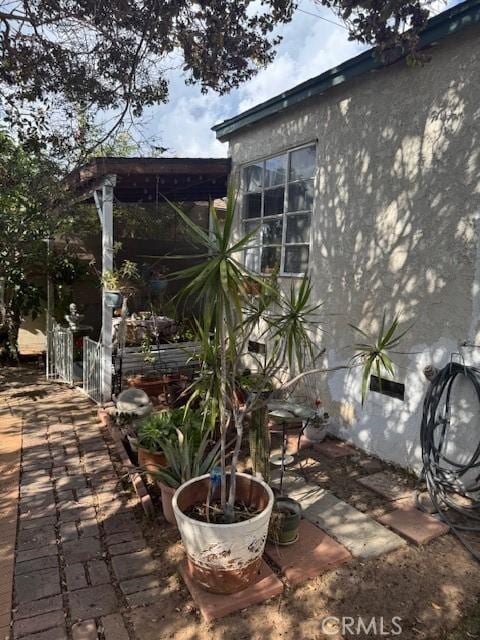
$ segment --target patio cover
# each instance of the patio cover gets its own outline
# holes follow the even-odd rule
[[[99,157],[72,172],[66,179],[70,189],[81,197],[93,198],[93,193],[101,187],[106,177],[115,175],[114,199],[123,203],[150,203],[163,200],[162,195],[173,201],[204,201],[224,197],[227,192],[227,184],[230,168],[230,158],[137,158]]]
[[[100,219],[102,230],[102,275],[113,269],[113,246],[114,242],[113,211],[114,202],[127,203],[155,203],[164,201],[164,197],[171,201],[208,201],[226,196],[230,165],[230,158],[140,158],[98,157],[72,172],[66,179],[67,187],[79,201],[94,202]],[[102,296],[101,371],[101,393],[103,405],[111,400],[112,368],[112,311],[107,304],[104,290]],[[50,308],[47,323],[47,336],[51,336],[50,327]]]

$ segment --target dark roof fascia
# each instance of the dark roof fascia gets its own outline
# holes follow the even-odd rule
[[[370,49],[327,71],[296,86],[291,89],[229,119],[212,127],[218,139],[222,141],[226,140],[233,134],[244,128],[283,111],[309,98],[321,95],[334,87],[345,83],[368,72],[373,71],[394,63],[405,57],[404,53],[399,49],[390,52],[388,62],[382,61],[375,53],[375,49]],[[428,47],[449,36],[454,34],[467,27],[480,23],[480,0],[467,0],[462,3],[453,7],[430,19],[420,37],[420,48]]]

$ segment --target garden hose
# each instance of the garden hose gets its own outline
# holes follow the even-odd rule
[[[480,405],[480,370],[452,361],[435,375],[425,396],[420,436],[421,442],[423,467],[420,482],[424,479],[432,502],[440,518],[449,526],[451,531],[479,562],[480,553],[474,550],[461,532],[480,532],[480,502],[478,498],[480,487],[480,422],[477,422],[476,430],[471,432],[471,446],[465,453],[468,459],[461,463],[446,455],[450,441],[451,396],[453,384],[458,377],[465,378],[473,385]],[[466,507],[454,500],[457,495],[468,497],[471,502]],[[466,474],[473,471],[475,478],[466,482]],[[419,493],[417,488],[416,502],[419,508],[426,511],[419,502]],[[452,514],[458,520],[457,515],[461,516],[461,523],[452,521]]]

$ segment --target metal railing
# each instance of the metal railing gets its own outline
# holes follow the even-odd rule
[[[62,327],[54,322],[50,335],[49,346],[49,353],[47,377],[52,378],[73,386],[74,382],[73,357],[74,357],[74,341],[72,332],[67,328]]]
[[[86,336],[83,339],[83,390],[88,397],[98,404],[102,402],[101,371],[101,343],[93,340]]]

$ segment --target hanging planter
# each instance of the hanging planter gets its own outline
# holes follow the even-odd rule
[[[267,536],[269,522],[274,500],[273,492],[268,485],[262,481],[246,474],[236,472],[236,501],[257,512],[253,517],[228,524],[220,524],[198,520],[188,515],[193,507],[206,503],[210,487],[210,476],[206,475],[190,480],[179,487],[174,495],[172,503],[174,513],[186,552],[189,569],[195,581],[206,590],[216,593],[235,593],[249,586],[257,576]]]
[[[123,303],[123,298],[122,294],[118,291],[110,290],[105,290],[104,292],[105,300],[107,307],[115,309],[121,307]]]
[[[166,280],[162,278],[152,278],[149,282],[149,287],[152,294],[158,295],[162,293],[166,290],[168,284],[167,280]]]

